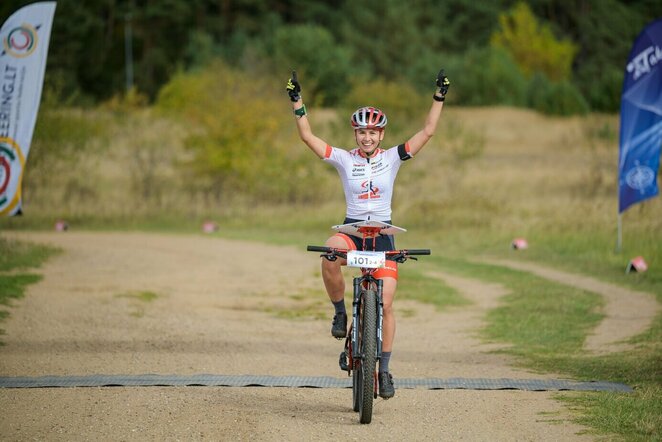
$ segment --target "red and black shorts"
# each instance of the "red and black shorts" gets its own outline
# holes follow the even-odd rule
[[[348,250],[388,251],[395,250],[395,243],[393,235],[378,235],[375,239],[373,249],[373,238],[366,238],[365,243],[365,250],[363,246],[363,238],[342,233],[336,233],[334,236],[342,238],[347,245]],[[397,280],[398,273],[397,262],[394,261],[387,257],[385,267],[376,270],[373,276],[379,279],[386,277],[390,277]],[[346,218],[343,224],[353,223],[363,221],[355,219]],[[384,221],[390,224],[390,221]]]

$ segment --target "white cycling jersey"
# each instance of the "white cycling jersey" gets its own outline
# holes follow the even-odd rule
[[[351,219],[387,221],[391,220],[391,204],[395,179],[402,162],[412,157],[407,143],[384,150],[379,147],[372,157],[366,157],[359,148],[348,151],[327,145],[323,160],[331,164],[337,169],[342,181],[347,206],[346,217]]]

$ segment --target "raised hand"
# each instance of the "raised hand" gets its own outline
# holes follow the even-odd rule
[[[436,81],[437,88],[438,86],[439,88],[439,93],[443,98],[447,94],[450,84],[448,77],[446,77],[444,69],[441,69],[438,74]]]
[[[290,98],[292,102],[298,102],[301,98],[301,88],[299,83],[297,77],[296,71],[292,71],[292,77],[288,81],[286,89]]]

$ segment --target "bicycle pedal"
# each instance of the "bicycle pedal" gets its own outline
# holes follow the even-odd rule
[[[347,355],[345,351],[344,351],[340,353],[339,360],[339,365],[341,370],[345,371],[349,371],[349,367],[347,357]]]

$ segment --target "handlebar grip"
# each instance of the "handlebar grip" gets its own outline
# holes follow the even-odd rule
[[[322,246],[313,246],[309,245],[308,247],[307,245],[307,251],[316,252],[320,252],[327,253],[331,251],[332,249],[328,247]]]
[[[430,255],[431,253],[430,249],[409,249],[411,250],[407,250],[407,254],[410,255]]]

